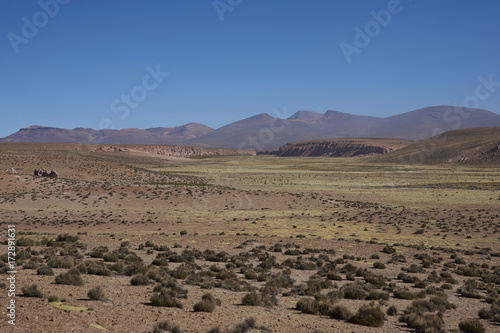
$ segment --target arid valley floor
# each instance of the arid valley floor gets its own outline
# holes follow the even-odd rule
[[[376,162],[370,157],[343,158],[251,156],[224,156],[201,158],[173,158],[102,151],[91,145],[51,144],[0,144],[0,170],[15,168],[16,174],[0,173],[1,259],[0,264],[2,317],[0,321],[0,332],[151,332],[155,331],[212,332],[396,332],[459,332],[459,325],[483,326],[486,332],[500,332],[500,167],[446,165],[405,165]],[[16,225],[16,326],[12,327],[7,316],[7,225]],[[57,171],[60,177],[56,179],[32,176],[36,167]]]

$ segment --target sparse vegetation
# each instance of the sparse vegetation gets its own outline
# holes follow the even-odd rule
[[[332,308],[329,312],[329,316],[334,319],[343,320],[348,320],[352,317],[352,313],[349,309],[344,306],[340,305],[337,305],[332,307]]]
[[[445,333],[445,328],[443,318],[439,314],[425,313],[414,312],[405,314],[399,317],[399,321],[404,322],[410,327],[415,329],[419,332],[426,333]]]
[[[163,321],[156,324],[155,325],[153,329],[153,332],[156,333],[166,332],[173,333],[181,333],[184,331],[180,329],[179,326],[170,324],[166,321]]]
[[[170,307],[176,307],[181,309],[183,308],[182,304],[178,301],[173,293],[168,291],[167,289],[162,289],[159,293],[153,294],[150,298],[151,304],[155,306]]]
[[[104,293],[102,288],[98,286],[94,287],[88,291],[87,296],[92,300],[102,300],[104,297]]]
[[[7,220],[19,221],[17,261],[19,278],[34,285],[23,286],[19,296],[45,297],[41,290],[48,295],[48,309],[61,305],[81,310],[90,304],[117,317],[117,310],[107,302],[92,302],[88,300],[119,300],[119,293],[128,293],[127,304],[134,308],[123,321],[127,326],[133,320],[139,331],[178,332],[192,328],[184,322],[164,322],[166,313],[175,315],[184,306],[183,315],[233,320],[231,311],[238,302],[257,316],[266,312],[265,323],[277,327],[267,309],[249,308],[280,306],[276,310],[300,318],[304,330],[328,332],[334,324],[353,332],[369,329],[357,325],[393,330],[399,327],[420,332],[444,332],[452,323],[463,332],[493,332],[500,319],[500,269],[493,259],[500,256],[498,242],[500,207],[487,204],[498,178],[496,169],[446,166],[412,166],[412,177],[403,178],[405,173],[392,165],[370,164],[364,160],[311,159],[306,163],[301,159],[284,160],[265,156],[247,160],[223,156],[179,164],[141,157],[121,157],[119,151],[102,154],[97,147],[92,153],[74,150],[75,161],[60,159],[56,150],[41,149],[26,155],[0,154],[0,162],[16,158],[26,161],[51,158],[65,167],[64,178],[51,180],[22,175],[19,181],[0,175],[0,200]],[[229,332],[249,332],[256,328],[264,332],[249,318]],[[152,309],[159,314],[155,325],[136,320]],[[8,255],[0,253],[0,273],[8,274]],[[250,169],[229,175],[225,168],[238,163]],[[42,324],[56,332],[61,326],[55,316]],[[279,328],[291,332],[294,328],[280,314]],[[398,175],[398,186],[388,189],[386,176]],[[220,327],[213,327],[210,332],[227,332],[230,325],[221,322]],[[200,320],[196,329],[207,332],[209,320]],[[40,300],[25,298],[27,312]],[[97,323],[109,331],[115,329],[116,322]],[[369,178],[371,191],[358,191]],[[232,301],[222,303],[212,295],[222,295]],[[85,289],[53,285],[58,284],[89,287]],[[215,173],[220,184],[209,184]],[[36,213],[22,207],[32,203]],[[149,306],[135,306],[149,299]],[[114,288],[105,292],[98,285]],[[46,318],[46,308],[37,308]],[[403,324],[394,324],[396,315]],[[377,195],[384,190],[383,202]],[[459,302],[467,302],[466,311]],[[175,307],[169,310],[151,307]],[[5,281],[0,288],[9,289]]]
[[[468,319],[470,320],[462,320],[459,324],[459,328],[461,332],[468,333],[483,333],[486,331],[483,324],[478,320],[472,320]]]
[[[24,287],[22,287],[23,296],[28,297],[32,297],[43,298],[46,296],[37,288],[39,287],[35,284],[32,285]]]
[[[384,313],[379,306],[372,304],[366,304],[361,306],[358,310],[349,320],[351,322],[355,324],[366,326],[377,327],[382,327],[384,323],[385,317]]]
[[[193,308],[195,312],[209,312],[209,313],[213,312],[218,303],[220,303],[220,300],[217,300],[212,294],[208,293],[207,293],[202,296],[202,300],[194,305],[194,308]]]
[[[78,270],[74,269],[72,269],[64,273],[62,273],[57,276],[56,275],[55,282],[57,284],[61,284],[79,286],[83,286],[85,283]]]

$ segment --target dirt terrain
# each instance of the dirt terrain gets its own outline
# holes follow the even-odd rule
[[[0,212],[3,234],[0,266],[2,315],[0,331],[25,332],[264,332],[391,332],[459,332],[459,324],[464,332],[500,332],[500,191],[500,169],[496,166],[440,165],[406,165],[376,162],[371,158],[328,158],[256,156],[166,157],[145,148],[100,149],[94,145],[60,144],[0,144]],[[7,279],[7,225],[16,225],[16,326],[9,325],[5,306],[9,303]],[[34,177],[35,168],[57,171],[59,178]]]

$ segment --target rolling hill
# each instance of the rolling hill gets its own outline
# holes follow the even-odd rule
[[[0,140],[0,142],[58,142],[81,143],[144,144],[186,145],[201,147],[267,149],[277,149],[288,142],[329,138],[392,138],[414,140],[426,139],[438,133],[459,129],[492,126],[500,126],[500,115],[483,109],[471,109],[449,106],[435,106],[412,111],[385,118],[359,115],[330,110],[322,114],[311,111],[299,111],[286,119],[277,118],[264,113],[231,123],[215,130],[202,124],[192,123],[176,127],[160,127],[145,129],[100,130],[77,128],[73,130],[39,126],[29,126]]]
[[[455,130],[443,133],[425,140],[415,142],[401,149],[382,156],[376,157],[376,161],[383,162],[410,164],[444,164],[442,163],[473,165],[500,165],[500,127],[484,127],[482,128],[475,128]]]
[[[0,142],[8,143],[23,142],[42,142],[65,143],[87,143],[128,144],[181,144],[191,139],[210,132],[214,129],[204,125],[195,123],[190,123],[182,126],[166,128],[164,127],[157,127],[144,130],[132,128],[117,130],[103,129],[105,130],[97,130],[86,128],[65,129],[42,126],[32,126],[20,129],[19,131],[0,140]]]

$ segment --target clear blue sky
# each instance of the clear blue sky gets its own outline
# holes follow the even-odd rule
[[[38,1],[0,0],[0,75],[1,106],[0,138],[32,124],[67,128],[111,126],[116,128],[170,126],[199,122],[215,128],[260,113],[273,114],[273,109],[286,110],[291,114],[299,110],[311,110],[323,113],[329,109],[364,115],[388,116],[427,106],[462,103],[467,96],[474,95],[480,74],[500,82],[500,1],[459,1],[402,0],[386,26],[369,24],[374,18],[369,12],[387,9],[391,1],[219,0],[231,9],[223,12],[221,20],[212,0],[153,0],[149,1],[101,0],[73,0],[59,6],[57,14],[53,5],[48,6],[52,16],[44,13]],[[358,49],[348,64],[339,45],[344,42],[354,46],[355,27],[365,30],[367,24],[373,29],[369,44]],[[500,113],[500,86],[489,97],[481,102],[479,107]],[[151,78],[146,79],[147,91],[143,82],[149,67],[154,70],[158,64],[161,71],[170,73],[158,84]],[[133,108],[119,98],[133,91],[138,99]],[[40,25],[35,35],[25,23]],[[41,0],[50,4],[57,0]]]

